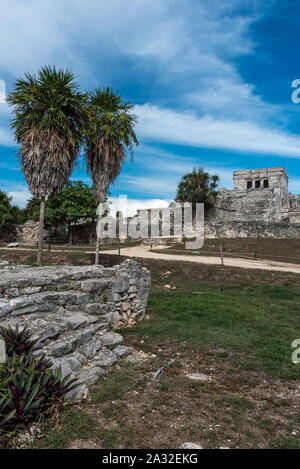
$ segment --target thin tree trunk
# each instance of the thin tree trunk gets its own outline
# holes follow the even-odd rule
[[[96,234],[97,236],[96,241],[96,246],[95,261],[95,265],[99,265],[99,261],[100,243],[100,236],[99,237],[98,234],[100,235],[101,232],[101,223],[102,217],[101,210],[99,209],[97,225]]]
[[[44,225],[45,205],[45,198],[42,198],[40,204],[40,216],[39,220],[38,239],[38,247],[37,264],[42,264],[42,260],[43,242],[43,233]]]

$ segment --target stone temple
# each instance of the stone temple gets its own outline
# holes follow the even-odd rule
[[[205,238],[244,237],[300,238],[300,195],[293,195],[288,192],[288,176],[283,166],[274,168],[234,171],[233,175],[234,189],[220,188],[216,203],[205,218]],[[165,217],[168,210],[172,212],[172,203],[169,209],[158,209],[161,217]],[[142,217],[149,217],[149,210],[141,210],[137,213]]]
[[[260,221],[268,223],[286,220],[292,223],[300,223],[300,196],[294,196],[289,193],[288,188],[288,175],[283,167],[253,170],[233,171],[234,190],[221,188],[217,202],[213,210],[210,215],[216,221],[225,221],[229,220],[236,221]]]

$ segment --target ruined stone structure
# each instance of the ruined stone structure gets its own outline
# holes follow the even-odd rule
[[[289,194],[288,189],[288,176],[283,167],[275,168],[241,171],[234,171],[233,176],[234,186],[234,190],[221,189],[215,207],[210,213],[208,219],[216,221],[260,221],[268,223],[281,221],[288,218],[292,222],[300,223],[300,199]]]
[[[78,267],[62,266],[51,266],[35,268],[26,266],[0,267],[0,326],[9,326],[22,328],[27,325],[37,340],[34,353],[37,358],[44,353],[53,361],[53,367],[61,366],[63,376],[70,374],[82,381],[82,386],[74,390],[72,397],[80,397],[87,393],[87,385],[91,384],[121,357],[132,353],[131,349],[122,345],[123,337],[111,329],[132,325],[143,319],[145,315],[150,282],[149,271],[133,260],[126,260],[122,264],[109,268],[101,266],[82,266]]]
[[[283,167],[263,169],[238,171],[233,172],[234,190],[228,190],[221,187],[215,206],[207,215],[205,229],[207,237],[244,237],[251,236],[299,238],[300,232],[300,196],[294,196],[288,192],[288,175]]]
[[[252,170],[234,171],[233,175],[234,187],[232,191],[221,187],[215,205],[205,217],[205,237],[209,238],[228,237],[257,237],[298,238],[300,234],[300,195],[291,195],[288,190],[288,175],[283,167]],[[183,208],[173,203],[168,208],[144,209],[138,211],[137,216],[128,218],[127,223],[127,239],[143,239],[150,244],[173,243],[182,240],[182,222]],[[37,240],[38,223],[29,220],[25,225],[0,226],[0,241],[16,241],[35,244]],[[79,224],[72,228],[72,236],[73,244],[83,244],[96,242],[96,223],[89,224]],[[49,238],[59,239],[63,242],[67,242],[67,235],[66,230],[62,228],[45,232],[45,239]],[[112,244],[117,243],[117,238],[103,238],[101,242]],[[134,237],[135,228],[131,230],[130,225],[131,221],[136,221],[136,233]],[[190,238],[191,232],[185,231],[184,235]],[[163,222],[168,220],[170,221],[169,226]],[[126,238],[121,236],[121,242]],[[139,233],[139,226],[143,227]],[[164,226],[169,228],[165,231]]]
[[[288,175],[283,167],[252,170],[233,171],[234,190],[221,188],[215,205],[205,217],[205,238],[226,237],[277,237],[298,238],[300,234],[300,195],[294,196],[288,192]],[[159,233],[160,241],[167,241],[171,242],[179,239],[176,233],[176,209],[173,204],[167,209],[163,208],[153,211],[155,219],[154,226],[158,226],[159,222],[168,217],[171,219],[171,226],[170,233]],[[138,215],[141,219],[148,220],[150,225],[150,210],[139,210]],[[154,234],[149,234],[150,238],[148,242],[158,242],[157,228]],[[189,232],[184,234],[189,237]]]

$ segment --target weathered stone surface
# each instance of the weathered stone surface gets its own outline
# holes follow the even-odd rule
[[[145,312],[139,303],[139,298],[145,305],[144,296],[150,282],[149,272],[134,261],[128,260],[121,264],[107,269],[102,266],[50,266],[35,268],[24,266],[5,266],[0,269],[0,326],[29,327],[34,339],[37,340],[34,346],[34,357],[38,359],[44,354],[53,361],[53,368],[60,366],[63,377],[69,375],[83,380],[83,384],[70,393],[69,397],[81,398],[87,395],[87,384],[92,384],[121,357],[129,355],[132,351],[129,347],[121,346],[123,339],[121,335],[108,329],[134,323],[136,319]]]
[[[84,358],[81,354],[77,353],[78,354],[73,354],[65,356],[62,360],[67,363],[71,370],[74,371],[80,368],[81,368],[82,364],[85,360],[85,356]]]
[[[66,360],[60,359],[56,359],[58,360],[54,360],[51,369],[55,370],[56,368],[60,368],[61,370],[61,376],[63,380],[66,376],[70,375],[70,380],[73,376],[72,375],[72,369],[70,365],[68,364]]]
[[[67,354],[72,352],[76,347],[78,340],[77,338],[69,338],[71,339],[55,343],[51,348],[50,351],[53,357],[60,357]]]
[[[109,347],[114,347],[122,343],[123,341],[123,337],[119,334],[115,332],[109,332],[101,336],[101,341],[104,346]]]
[[[203,381],[207,381],[209,378],[209,376],[205,374],[199,373],[190,373],[186,375],[189,379],[194,380]]]
[[[129,289],[129,284],[128,280],[124,280],[126,279],[122,280],[121,280],[114,283],[113,286],[112,291],[116,293],[122,293]]]
[[[0,300],[0,317],[2,317],[6,315],[11,312],[11,304],[10,306],[9,302]]]
[[[60,330],[57,326],[53,325],[47,327],[39,334],[39,338],[41,342],[42,342],[49,338],[55,338],[59,336]]]
[[[85,306],[85,308],[86,312],[90,314],[100,315],[105,314],[108,312],[108,308],[107,304],[94,303],[90,303]]]
[[[199,444],[191,442],[186,442],[182,444],[181,448],[184,449],[204,449]]]
[[[19,296],[19,290],[16,288],[8,288],[5,292],[6,295],[9,296],[14,297]]]
[[[72,315],[67,318],[65,324],[67,329],[70,329],[75,330],[83,326],[85,326],[91,323],[91,321],[88,316],[78,313],[73,313]]]
[[[133,349],[130,347],[119,345],[113,349],[113,351],[119,358],[127,356],[132,354],[133,353]]]
[[[14,310],[11,314],[14,316],[17,316],[34,312],[38,311],[38,309],[39,309],[37,304],[30,304],[30,305],[23,308],[19,308]]]
[[[87,292],[102,293],[109,286],[109,282],[106,280],[100,280],[89,279],[91,280],[86,280],[81,283],[81,289],[83,292]]]
[[[6,362],[6,349],[5,342],[4,340],[0,338],[0,364],[2,364]]]
[[[98,339],[94,341],[90,343],[89,343],[81,348],[80,351],[86,358],[93,358],[96,354],[101,348],[102,347],[102,343],[101,340]]]
[[[93,326],[92,326],[88,328],[80,331],[76,333],[77,339],[77,343],[81,345],[85,344],[90,341],[93,336],[94,336],[94,332],[95,330]]]
[[[86,384],[82,384],[82,385],[76,387],[67,393],[66,398],[66,399],[71,401],[76,400],[82,400],[87,398],[89,390]]]
[[[102,348],[99,354],[97,354],[94,360],[97,364],[101,367],[107,368],[112,366],[117,360],[117,356],[110,350],[104,347],[105,348]]]
[[[86,369],[81,369],[79,375],[78,373],[78,378],[80,382],[85,384],[89,386],[93,384],[97,381],[99,377],[106,373],[106,369],[99,367],[101,366],[93,366],[95,367],[84,368]]]

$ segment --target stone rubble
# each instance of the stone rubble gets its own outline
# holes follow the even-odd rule
[[[148,270],[136,262],[128,259],[121,264],[110,268],[99,266],[53,266],[39,267],[17,266],[5,266],[0,269],[0,326],[22,328],[27,326],[37,341],[34,347],[34,356],[38,358],[44,354],[53,361],[53,368],[60,366],[64,377],[70,374],[72,378],[76,376],[83,385],[73,390],[68,397],[73,399],[86,397],[88,390],[87,386],[92,384],[122,357],[132,354],[132,348],[122,345],[123,337],[112,329],[128,326],[144,319],[145,315],[150,284],[150,276]]]

